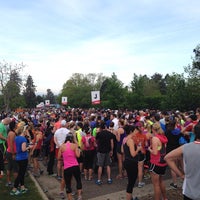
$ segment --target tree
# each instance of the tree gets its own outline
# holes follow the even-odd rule
[[[195,55],[194,59],[193,60],[193,67],[199,70],[200,70],[200,44],[198,45],[197,45],[195,49],[193,51]]]
[[[6,110],[12,109],[12,110],[17,108],[17,107],[25,105],[24,104],[24,100],[20,93],[20,91],[22,84],[22,79],[21,79],[19,74],[16,70],[12,70],[10,75],[10,79],[6,84],[4,88],[4,98],[6,99],[7,105]]]
[[[33,108],[35,107],[37,103],[36,102],[36,93],[35,95],[36,90],[36,86],[35,86],[31,75],[30,74],[27,78],[26,82],[24,86],[25,88],[23,92],[23,95],[25,99],[26,104],[28,108]]]
[[[91,107],[91,91],[95,90],[99,90],[102,83],[105,79],[105,78],[101,73],[97,74],[91,73],[85,75],[80,73],[73,73],[69,80],[67,80],[63,87],[60,97],[64,96],[68,97],[68,102],[71,107],[76,107],[87,108]]]
[[[22,81],[19,73],[25,66],[23,63],[14,65],[8,63],[4,61],[5,62],[0,62],[0,92],[2,93],[3,97],[4,104],[4,108],[6,112],[10,109],[11,103],[11,101],[16,103],[17,104],[16,99],[14,98],[18,98],[20,93],[21,85]],[[13,104],[12,102],[12,107],[16,107],[17,105],[13,105],[14,103]],[[16,95],[18,96],[15,96]]]
[[[185,103],[185,99],[187,98],[186,89],[186,84],[185,79],[183,75],[184,74],[180,74],[174,73],[172,75],[168,75],[166,78],[166,85],[167,83],[166,92],[165,105],[167,109],[180,109],[180,110],[184,109],[186,104]]]
[[[123,86],[123,84],[117,77],[115,73],[114,72],[111,76],[111,78],[107,78],[102,84],[101,89],[100,87],[101,97],[102,107],[107,108],[114,109],[125,108],[126,106],[126,90]]]
[[[50,104],[55,104],[56,103],[54,94],[53,93],[51,90],[52,89],[47,89],[47,94],[45,98],[46,100],[50,100]]]

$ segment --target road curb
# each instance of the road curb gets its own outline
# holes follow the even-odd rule
[[[42,189],[42,188],[38,182],[35,178],[31,173],[32,172],[28,172],[31,179],[34,183],[37,188],[39,193],[41,196],[43,200],[49,200],[49,199],[45,193]]]

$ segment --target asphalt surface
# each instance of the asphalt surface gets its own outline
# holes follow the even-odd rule
[[[83,192],[82,196],[84,200],[125,200],[126,198],[126,192],[127,178],[120,179],[118,180],[116,179],[117,173],[117,163],[113,163],[111,167],[112,171],[112,177],[113,183],[111,184],[107,184],[106,170],[104,170],[104,173],[102,177],[103,184],[99,186],[95,184],[95,182],[97,178],[97,174],[94,174],[93,179],[92,181],[88,181],[84,180],[84,178],[82,175]],[[62,198],[59,196],[60,190],[60,181],[55,178],[57,177],[52,177],[47,175],[46,168],[43,164],[42,160],[41,162],[40,160],[40,164],[43,169],[44,169],[44,173],[40,177],[34,178],[36,177],[31,176],[32,178],[36,183],[39,188],[40,186],[39,191],[44,194],[42,194],[44,198],[42,199],[57,200]],[[153,189],[150,178],[146,180],[144,180],[145,184],[145,186],[141,188],[138,188],[136,182],[136,186],[133,190],[133,197],[137,196],[139,199],[143,197],[148,196],[153,197]],[[165,180],[167,190],[168,189],[170,189],[169,186],[171,179],[169,171],[167,168],[167,172],[164,178]],[[76,190],[75,180],[72,184],[73,191],[77,191]],[[74,199],[76,200],[77,197],[75,193]],[[66,196],[65,199],[67,199]]]

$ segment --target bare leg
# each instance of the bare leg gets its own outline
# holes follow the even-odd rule
[[[108,179],[111,179],[111,171],[110,166],[107,166],[107,175]]]
[[[138,180],[140,184],[142,182],[143,174],[143,170],[144,162],[142,161],[140,162],[138,162]]]
[[[155,174],[156,173],[151,172],[151,179],[153,184],[154,192],[154,200],[160,200],[161,193],[160,184],[159,175]]]
[[[126,200],[131,200],[132,198],[132,194],[130,193],[126,193]]]
[[[166,189],[165,184],[163,180],[163,178],[161,175],[159,178],[160,184],[160,188],[162,195],[163,200],[167,199],[166,194]]]
[[[100,165],[98,168],[98,180],[101,180],[102,171],[102,167]]]

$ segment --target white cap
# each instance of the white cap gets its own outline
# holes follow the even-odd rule
[[[62,120],[61,122],[61,126],[65,126],[66,124],[66,120]]]

